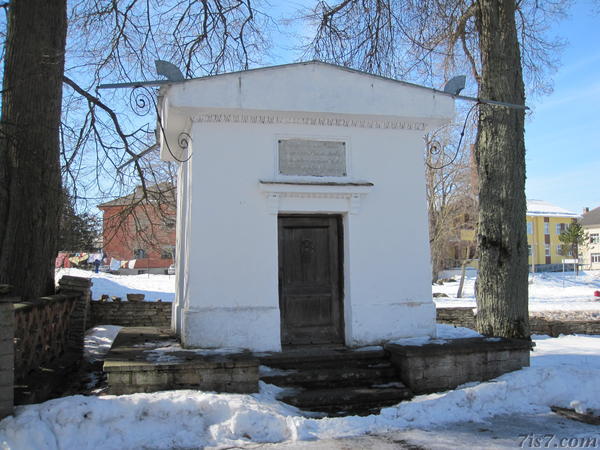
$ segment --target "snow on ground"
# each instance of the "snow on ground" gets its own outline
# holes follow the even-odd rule
[[[482,335],[472,329],[443,324],[436,324],[436,337],[432,339],[428,337],[421,337],[405,338],[394,341],[392,343],[401,345],[416,346],[420,346],[431,343],[442,344],[451,339],[458,339],[467,338],[482,337]],[[497,339],[495,338],[487,338],[490,339]]]
[[[97,300],[104,294],[111,296],[117,296],[126,301],[126,293],[136,293],[145,294],[145,301],[155,301],[159,299],[165,302],[172,302],[174,299],[175,279],[175,275],[148,274],[136,275],[115,275],[107,273],[88,271],[75,268],[62,268],[56,270],[55,275],[56,284],[63,275],[67,275],[91,278],[93,283],[92,290],[92,299]]]
[[[600,404],[600,336],[562,336],[558,338],[534,336],[536,347],[532,355],[532,366],[484,383],[471,383],[452,391],[422,396],[383,410],[380,414],[366,417],[318,418],[305,417],[296,409],[274,400],[279,388],[261,383],[261,393],[250,395],[226,394],[186,390],[118,396],[73,396],[52,400],[41,404],[18,407],[15,415],[0,422],[0,449],[88,449],[181,448],[211,446],[241,446],[258,443],[326,439],[397,432],[401,430],[429,430],[454,424],[483,423],[500,416],[525,414],[551,417],[549,405],[599,410]],[[449,326],[438,326],[438,336],[465,335],[460,329],[448,334]]]
[[[546,311],[580,312],[579,317],[600,318],[600,300],[594,296],[594,291],[600,290],[600,271],[585,271],[576,276],[574,272],[557,272],[553,273],[549,272],[530,274],[529,295],[529,309],[532,315],[540,315]],[[463,291],[463,298],[456,298],[459,282],[448,282],[441,285],[432,285],[432,291],[447,294],[449,298],[438,297],[434,299],[437,307],[446,307],[467,306],[476,307],[476,301],[474,295],[474,287],[475,277],[470,274],[465,280]],[[459,276],[454,278],[459,280]]]
[[[585,271],[576,276],[574,272],[552,273],[547,272],[530,275],[529,296],[529,308],[532,315],[553,311],[558,316],[566,316],[565,311],[577,312],[577,318],[600,318],[600,300],[594,296],[594,291],[600,290],[600,271]],[[175,277],[168,275],[147,274],[139,275],[114,275],[106,273],[96,273],[74,268],[69,269],[57,269],[56,274],[56,282],[64,275],[91,277],[94,284],[92,288],[93,299],[98,299],[104,294],[126,298],[126,293],[144,293],[146,301],[159,300],[171,303],[174,299]],[[459,282],[451,282],[432,286],[433,293],[443,293],[449,296],[448,298],[439,297],[434,299],[438,307],[468,306],[475,307],[474,286],[475,278],[474,271],[469,271],[463,290],[463,298],[456,298]]]
[[[558,273],[547,272],[530,275],[529,296],[529,308],[532,315],[539,315],[551,311],[559,318],[567,318],[576,314],[578,318],[600,318],[600,300],[594,296],[594,291],[600,290],[600,271],[585,271],[576,276],[574,272]],[[114,275],[106,273],[98,273],[72,268],[70,269],[57,269],[56,274],[56,282],[64,275],[91,277],[94,284],[92,288],[93,299],[99,299],[102,294],[126,298],[126,293],[144,293],[146,301],[159,300],[171,303],[174,299],[175,277],[168,275]],[[463,290],[463,298],[456,298],[459,282],[451,282],[432,286],[433,293],[443,293],[449,296],[448,298],[439,297],[434,299],[438,307],[470,306],[475,308],[474,286],[475,278],[474,271],[469,271]]]
[[[102,325],[91,328],[87,331],[84,340],[84,357],[86,361],[93,362],[103,360],[105,355],[110,349],[114,340],[122,327],[120,326],[106,325]]]

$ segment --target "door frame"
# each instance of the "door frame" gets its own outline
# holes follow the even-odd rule
[[[338,265],[337,269],[338,273],[338,295],[339,311],[338,332],[341,339],[341,345],[346,345],[346,337],[345,316],[346,318],[345,304],[344,277],[345,279],[344,250],[344,214],[338,213],[333,213],[329,214],[325,213],[301,213],[279,213],[277,216],[277,235],[278,263],[277,267],[278,273],[278,303],[280,314],[280,341],[283,345],[287,346],[296,344],[283,344],[283,333],[284,321],[282,305],[282,290],[283,286],[282,279],[282,267],[280,263],[281,253],[281,242],[279,232],[279,222],[281,218],[317,218],[336,219],[337,233],[337,241]],[[319,344],[297,344],[300,345],[321,345]]]

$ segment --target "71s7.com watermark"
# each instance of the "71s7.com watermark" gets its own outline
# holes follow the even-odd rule
[[[555,434],[528,434],[519,436],[519,446],[522,448],[579,448],[583,449],[592,448],[600,448],[600,436],[576,437],[559,436]]]

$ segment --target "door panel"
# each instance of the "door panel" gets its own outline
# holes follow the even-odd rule
[[[280,303],[283,344],[320,344],[343,343],[343,323],[341,285],[341,218],[337,216],[318,216],[279,216],[279,269]]]

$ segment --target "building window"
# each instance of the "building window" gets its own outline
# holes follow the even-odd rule
[[[142,259],[147,257],[146,255],[146,251],[143,249],[135,249],[133,253],[134,253],[134,259]]]
[[[533,223],[531,222],[527,222],[527,233],[528,235],[532,235],[533,233]]]
[[[532,256],[532,245],[528,245],[528,256]]]
[[[591,244],[595,244],[600,243],[600,234],[598,233],[593,233],[589,235],[590,237],[590,242]]]
[[[557,246],[557,254],[559,255],[563,255],[563,249],[561,244],[560,244],[558,245]]]
[[[566,224],[562,223],[557,223],[556,226],[556,234],[559,235],[566,229]]]
[[[591,262],[594,263],[600,263],[600,253],[592,253],[591,256]]]
[[[550,255],[551,257],[550,250],[550,244],[545,244],[545,256],[549,257]]]
[[[545,235],[549,235],[550,234],[549,231],[549,224],[548,222],[544,222],[544,233]]]

